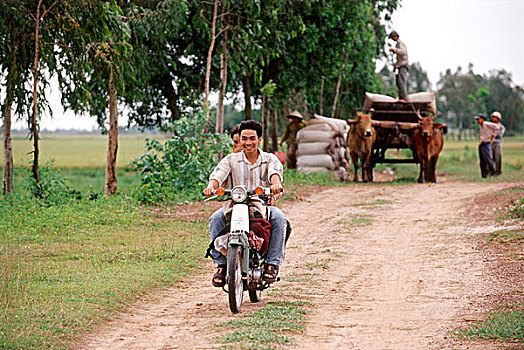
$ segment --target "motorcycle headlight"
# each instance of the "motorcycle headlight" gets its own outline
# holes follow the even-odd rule
[[[232,200],[235,202],[242,202],[246,200],[247,196],[247,189],[243,187],[234,187],[231,193]]]

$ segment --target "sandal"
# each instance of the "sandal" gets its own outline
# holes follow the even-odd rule
[[[215,287],[221,287],[225,286],[226,280],[225,276],[226,270],[226,265],[218,265],[217,271],[213,276],[212,281],[212,285]]]
[[[277,277],[279,269],[279,267],[275,265],[268,264],[265,269],[262,278],[263,280],[269,283],[272,283],[277,281]]]

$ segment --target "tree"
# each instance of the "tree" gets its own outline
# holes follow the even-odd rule
[[[127,13],[137,13],[130,21],[133,49],[131,59],[133,67],[146,67],[134,71],[137,77],[134,86],[127,84],[124,99],[129,111],[129,123],[145,128],[157,127],[163,130],[169,129],[171,124],[183,116],[190,116],[193,110],[202,104],[204,82],[202,78],[205,74],[209,44],[211,39],[209,25],[206,19],[211,17],[208,12],[213,7],[199,0],[190,1],[158,1],[146,8],[133,5],[124,8]],[[217,79],[212,73],[209,78],[210,87],[215,86]]]
[[[215,0],[213,9],[213,13],[211,29],[211,42],[208,50],[207,59],[205,79],[205,89],[204,106],[207,110],[206,114],[209,121],[209,108],[208,104],[209,90],[209,82],[211,71],[211,65],[213,49],[214,49],[216,30],[216,25],[218,8],[218,4],[219,0]]]
[[[438,89],[437,94],[437,98],[438,110],[442,112],[443,119],[447,121],[452,126],[459,130],[459,139],[462,139],[464,129],[468,129],[472,127],[473,123],[473,116],[477,113],[474,109],[474,104],[470,96],[476,93],[479,87],[478,78],[471,74],[463,74],[460,66],[454,74],[448,69],[444,75],[441,74],[440,80],[437,84]]]
[[[486,98],[486,109],[489,114],[496,110],[500,112],[503,117],[502,121],[506,128],[507,134],[522,134],[524,131],[524,114],[521,112],[524,111],[524,88],[520,86],[514,86],[510,73],[502,69],[497,71],[491,71],[489,75],[486,79],[485,88],[489,93],[489,97]]]
[[[33,86],[32,117],[30,120],[31,132],[33,139],[33,159],[32,172],[36,185],[36,189],[35,193],[37,197],[42,198],[43,196],[42,190],[40,185],[39,166],[39,152],[38,103],[38,86],[40,57],[41,43],[41,26],[44,21],[44,19],[51,9],[57,4],[59,0],[55,0],[51,5],[46,8],[44,4],[44,0],[38,0],[36,11],[34,18],[35,24],[34,45],[33,81]],[[47,53],[47,57],[53,57],[54,52]],[[50,41],[52,42],[54,38],[51,34]]]
[[[407,83],[409,92],[412,93],[431,91],[431,81],[430,83],[426,70],[425,72],[418,61],[410,65],[408,81]]]
[[[221,30],[223,34],[223,37],[221,42],[222,46],[222,51],[220,57],[220,86],[217,109],[216,118],[216,133],[223,133],[224,129],[224,101],[227,90],[227,68],[228,64],[227,47],[227,39],[228,41],[227,32],[228,26],[226,10],[226,3],[224,1],[223,6],[221,24]]]
[[[38,126],[39,112],[46,111],[47,101],[45,96],[37,91],[43,91],[48,82],[47,76],[42,75],[40,71],[46,71],[51,75],[56,69],[55,48],[52,44],[57,32],[55,17],[63,3],[59,0],[41,0],[37,2],[28,0],[23,1],[5,1],[0,4],[0,14],[1,60],[0,65],[3,71],[7,70],[6,81],[6,95],[2,110],[4,122],[4,175],[3,182],[4,193],[12,192],[12,170],[13,166],[10,139],[12,106],[16,105],[16,114],[26,116],[30,128],[34,146],[32,170],[36,185],[35,195],[41,196],[38,161],[39,157],[39,130]]]
[[[95,0],[70,3],[65,7],[61,25],[68,28],[61,44],[64,49],[60,58],[61,70],[59,76],[63,104],[78,113],[83,113],[87,112],[97,117],[99,125],[103,126],[108,112],[109,117],[108,146],[106,168],[105,195],[109,196],[116,193],[117,189],[116,164],[118,145],[118,94],[124,92],[126,83],[132,83],[134,79],[133,69],[129,64],[129,58],[132,51],[132,47],[129,42],[131,34],[129,26],[122,10],[115,1],[107,2]]]
[[[474,124],[473,116],[479,113],[489,114],[495,110],[501,112],[504,117],[503,121],[508,134],[517,133],[524,131],[524,118],[520,111],[524,110],[524,101],[521,87],[514,87],[510,74],[503,70],[490,72],[486,77],[474,73],[471,63],[465,74],[459,66],[454,74],[449,69],[441,76],[437,86],[437,97],[438,110],[441,111],[443,117],[450,125],[459,130],[460,140],[464,129],[472,128]]]

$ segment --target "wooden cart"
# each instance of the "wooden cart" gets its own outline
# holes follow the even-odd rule
[[[398,149],[411,148],[411,141],[414,131],[418,126],[418,122],[421,117],[432,115],[437,116],[435,96],[435,92],[428,92],[413,94],[409,95],[409,102],[400,102],[396,99],[383,95],[372,94],[366,92],[366,96],[363,109],[363,113],[371,113],[377,135],[373,148],[371,163],[373,169],[377,163],[420,163],[415,157],[409,158],[386,158],[386,153],[387,149]]]

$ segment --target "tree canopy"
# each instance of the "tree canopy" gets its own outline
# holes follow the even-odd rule
[[[475,74],[471,63],[465,73],[460,66],[455,72],[448,70],[441,76],[437,84],[438,108],[447,123],[460,130],[470,128],[474,125],[474,116],[480,113],[488,115],[494,111],[499,111],[503,116],[502,120],[508,134],[516,134],[524,131],[524,95],[523,87],[515,86],[509,73],[503,70],[495,70],[486,75]]]

